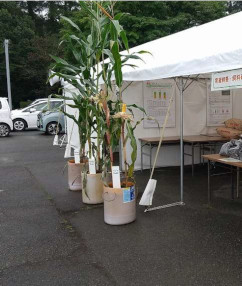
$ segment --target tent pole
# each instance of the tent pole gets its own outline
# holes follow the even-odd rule
[[[184,156],[183,137],[183,95],[185,87],[183,84],[183,79],[181,76],[179,79],[179,83],[176,82],[176,79],[175,81],[179,90],[180,94],[180,149],[181,153],[180,166],[180,201],[178,202],[173,203],[165,205],[163,205],[155,207],[147,207],[144,212],[148,212],[156,210],[161,209],[167,208],[175,206],[181,206],[186,204],[183,201],[183,194],[184,174]]]
[[[180,100],[180,196],[181,204],[183,204],[183,197],[184,189],[183,191],[184,185],[184,153],[183,134],[183,127],[184,123],[183,110],[183,91],[184,93],[183,79],[181,76],[179,82]]]

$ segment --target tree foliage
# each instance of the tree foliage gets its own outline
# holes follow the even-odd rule
[[[116,2],[116,10],[126,12],[126,15],[121,20],[122,24],[127,31],[131,46],[133,46],[165,36],[172,34],[176,32],[220,18],[226,15],[227,6],[226,2],[217,2],[183,1],[164,1],[158,2],[154,1],[148,2]]]
[[[84,11],[79,9],[79,4],[73,1],[0,1],[0,96],[7,96],[5,61],[3,45],[4,39],[9,39],[10,66],[13,102],[15,108],[19,106],[19,101],[28,99],[33,100],[39,97],[43,97],[51,93],[50,87],[46,85],[47,76],[52,61],[49,54],[53,54],[53,51],[58,51],[58,55],[64,55],[72,61],[74,56],[69,54],[68,49],[62,49],[58,47],[58,42],[68,33],[73,35],[73,28],[61,19],[62,15],[67,16],[75,22],[86,36],[88,35],[88,22]],[[240,1],[227,2],[223,1],[146,1],[117,1],[114,7],[115,13],[124,12],[124,16],[120,20],[121,24],[127,32],[130,47],[134,46],[198,25],[220,18],[230,13],[238,12],[242,10],[242,5]],[[109,5],[108,1],[105,5]]]
[[[34,99],[48,96],[53,91],[46,83],[51,62],[51,58],[49,55],[58,49],[59,33],[60,25],[59,18],[61,14],[67,14],[71,12],[71,7],[76,7],[76,3],[64,3],[54,1],[50,2],[42,1],[28,1],[26,2],[0,2],[0,44],[0,96],[7,97],[7,86],[5,64],[5,56],[3,44],[4,39],[9,39],[9,54],[11,81],[11,87],[13,104],[14,108],[19,107],[19,102],[27,99],[34,100]],[[46,10],[48,12],[46,16],[43,15]]]

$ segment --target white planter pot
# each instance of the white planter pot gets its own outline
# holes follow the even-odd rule
[[[101,177],[103,175],[100,173],[96,173],[98,174],[87,174],[87,180],[86,189],[86,193],[82,189],[82,197],[83,203],[88,204],[98,204],[103,203],[103,185]]]
[[[82,170],[84,166],[85,163],[81,163],[75,164],[74,160],[69,160],[68,163],[68,182],[69,190],[74,191],[81,191],[82,189],[82,177],[81,179]]]
[[[136,220],[136,197],[135,186],[128,187],[124,188],[112,188],[104,186],[104,195],[103,193],[104,201],[104,219],[105,223],[112,225],[118,225],[127,224],[132,222]]]

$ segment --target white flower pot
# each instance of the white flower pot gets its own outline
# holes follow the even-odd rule
[[[68,182],[69,190],[74,191],[81,191],[82,189],[82,170],[85,164],[86,163],[81,163],[75,164],[74,160],[69,160],[68,163]]]
[[[86,193],[82,189],[82,197],[83,203],[88,204],[98,204],[103,203],[103,187],[102,178],[101,180],[102,174],[100,173],[96,173],[98,174],[87,174]]]
[[[127,224],[132,222],[136,220],[136,197],[135,186],[134,185],[124,188],[113,188],[104,186],[104,195],[103,193],[104,201],[104,219],[105,223],[112,225],[118,225]]]

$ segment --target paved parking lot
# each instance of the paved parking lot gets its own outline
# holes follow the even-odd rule
[[[196,174],[192,179],[189,168],[185,173],[185,206],[165,209],[145,214],[142,207],[137,207],[137,222],[124,226],[109,226],[103,223],[103,205],[91,207],[81,204],[81,194],[68,191],[67,184],[67,173],[64,169],[66,163],[63,158],[64,150],[52,145],[53,138],[36,131],[27,131],[20,133],[14,133],[8,138],[1,138],[0,145],[0,285],[113,285],[158,285],[162,286],[189,285],[199,285],[238,286],[242,285],[241,271],[242,267],[242,200],[230,201],[229,178],[214,178],[212,186],[216,188],[213,207],[206,206],[206,167],[197,168]],[[154,205],[176,202],[179,198],[179,168],[165,168],[156,173],[158,184],[154,199]],[[149,176],[148,172],[138,173],[137,178],[139,190],[143,191]]]

